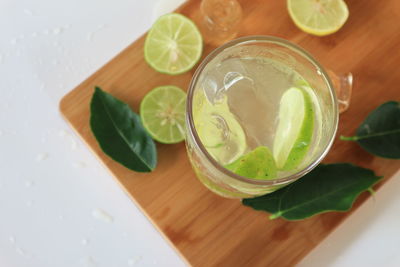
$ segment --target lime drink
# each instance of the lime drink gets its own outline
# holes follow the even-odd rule
[[[304,175],[317,165],[324,157],[332,144],[337,129],[338,111],[337,100],[329,79],[324,69],[304,50],[282,39],[264,36],[251,36],[238,39],[226,44],[210,54],[196,72],[188,92],[186,119],[186,143],[190,160],[199,180],[212,191],[225,197],[242,198],[266,194],[292,182]]]
[[[238,168],[243,176],[260,167],[265,168],[267,174],[256,179],[273,179],[281,177],[302,167],[308,163],[317,144],[320,139],[321,130],[320,111],[319,102],[312,89],[301,75],[283,64],[272,59],[260,58],[230,58],[221,63],[210,66],[208,75],[199,86],[194,97],[193,116],[196,129],[203,144],[212,157],[222,165],[235,172],[235,168],[228,168],[237,162],[244,161],[243,157],[250,153],[254,154],[246,160],[249,170],[245,171],[243,166]],[[254,153],[262,148],[271,153]],[[267,161],[274,161],[267,169]]]

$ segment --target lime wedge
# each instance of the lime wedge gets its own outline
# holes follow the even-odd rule
[[[208,101],[203,92],[199,92],[194,96],[193,115],[196,130],[202,143],[213,158],[223,165],[229,164],[241,156],[244,152],[246,148],[246,139],[244,131],[234,115],[231,112],[228,105],[226,96],[221,98],[218,102],[213,105]]]
[[[294,87],[292,87],[285,92],[281,98],[279,110],[279,121],[273,145],[273,154],[278,168],[282,170],[291,170],[297,167],[302,161],[309,150],[313,135],[314,127],[314,109],[312,99],[304,90]]]
[[[244,155],[232,163],[224,167],[228,169],[235,173],[244,177],[262,180],[272,179],[276,178],[277,172],[277,168],[272,154],[268,148],[264,146],[261,146],[248,153]]]
[[[312,103],[313,103],[314,123],[314,132],[312,137],[313,141],[313,148],[312,152],[310,149],[309,154],[311,157],[315,155],[319,150],[318,145],[321,141],[322,137],[322,128],[323,130],[322,121],[322,112],[320,104],[317,96],[313,89],[307,84],[299,87],[306,92],[310,98]]]
[[[201,56],[203,44],[201,35],[195,24],[189,19],[181,14],[171,13],[160,17],[154,24],[147,35],[144,46],[144,55],[147,63],[158,72],[174,75],[186,72],[192,68],[199,60]]]
[[[181,89],[175,86],[161,86],[153,89],[144,97],[140,105],[140,114],[143,125],[150,135],[158,142],[168,144],[177,143],[183,141],[185,136],[185,115],[186,93]]]
[[[346,3],[342,0],[287,0],[287,6],[290,16],[296,25],[303,31],[314,35],[321,36],[331,34],[339,30],[344,24],[349,16],[349,12]]]

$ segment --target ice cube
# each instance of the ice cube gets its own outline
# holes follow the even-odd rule
[[[243,79],[248,78],[237,72],[228,72],[224,77],[224,85],[223,90],[225,91],[229,90],[229,88],[239,81]]]

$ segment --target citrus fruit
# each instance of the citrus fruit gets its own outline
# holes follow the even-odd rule
[[[242,156],[231,164],[225,166],[225,167],[235,173],[244,177],[256,179],[261,180],[272,179],[276,178],[277,172],[277,168],[275,163],[274,158],[271,152],[266,146],[261,146],[248,153]]]
[[[140,105],[140,114],[143,125],[150,135],[158,142],[168,144],[177,143],[183,141],[185,136],[185,116],[186,94],[183,90],[175,86],[161,86],[153,89],[144,97]]]
[[[287,0],[287,6],[290,16],[296,25],[303,31],[314,35],[321,36],[331,34],[339,30],[344,24],[349,16],[349,12],[346,3],[342,0]]]
[[[312,100],[306,91],[296,87],[292,87],[284,92],[280,101],[279,112],[279,121],[273,144],[273,153],[278,169],[285,170],[290,170],[295,168],[300,164],[310,148],[314,130],[314,109]]]
[[[203,44],[201,35],[195,24],[189,19],[181,14],[171,13],[162,16],[155,22],[147,35],[144,46],[144,55],[147,63],[158,72],[174,75],[183,73],[191,69],[199,60],[201,56]]]

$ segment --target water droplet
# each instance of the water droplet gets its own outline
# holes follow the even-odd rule
[[[33,206],[33,202],[34,201],[30,200],[26,202],[26,206],[29,207]]]
[[[38,34],[37,33],[37,32],[33,32],[32,31],[31,36],[35,38],[35,36],[36,38]]]
[[[22,256],[26,256],[26,254],[25,250],[21,249],[23,248],[17,247],[16,248],[16,252]]]
[[[128,264],[129,266],[133,266],[137,264],[142,260],[142,256],[138,255],[140,256],[135,256],[134,258],[130,259],[128,259]]]
[[[40,153],[36,155],[36,161],[39,162],[46,160],[49,156],[48,153],[42,152],[44,153]]]
[[[17,39],[15,38],[10,40],[10,44],[15,45],[17,43]]]
[[[93,32],[89,32],[87,35],[87,39],[88,41],[92,41],[94,33]]]
[[[84,238],[84,239],[81,240],[81,244],[84,246],[88,245],[89,241],[88,240]]]
[[[101,220],[108,223],[112,223],[113,221],[113,217],[105,211],[101,209],[97,208],[92,211],[92,216],[96,219]]]
[[[82,161],[78,161],[80,162],[76,162],[72,165],[76,168],[84,168],[88,165],[84,162]]]
[[[61,33],[62,33],[63,29],[61,28],[54,28],[53,30],[53,34],[57,35]]]
[[[87,257],[81,260],[80,263],[83,265],[81,266],[88,267],[92,267],[96,266],[96,262],[94,258],[90,256],[87,256]]]
[[[71,137],[71,148],[72,150],[76,150],[78,147],[78,143],[74,140],[72,136]]]
[[[33,186],[34,185],[34,181],[30,180],[26,180],[25,182],[25,186],[28,187],[28,188]]]
[[[11,244],[15,244],[15,237],[11,235],[9,238],[9,240]]]
[[[45,29],[41,32],[45,35],[48,35],[50,31],[47,29]]]
[[[23,11],[26,15],[31,16],[33,16],[33,12],[29,9],[24,9]]]

